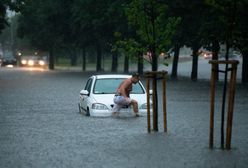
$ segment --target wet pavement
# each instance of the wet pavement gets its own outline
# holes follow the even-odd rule
[[[167,80],[167,96],[168,132],[163,134],[162,115],[162,110],[159,110],[159,132],[147,133],[146,117],[132,118],[134,117],[108,118],[87,117],[79,113],[77,104],[79,91],[83,88],[86,80],[92,73],[57,71],[44,71],[1,68],[0,73],[0,168],[7,168],[57,168],[69,167],[98,168],[162,168],[166,167],[171,168],[217,168],[221,167],[230,168],[246,168],[248,164],[248,97],[248,86],[238,83],[236,92],[233,124],[232,147],[230,151],[220,149],[220,121],[221,85],[219,83],[216,102],[214,150],[208,148],[210,98],[210,82],[206,79],[193,82],[183,77],[178,80]],[[162,100],[160,98],[159,109],[161,109]],[[161,89],[161,81],[157,87]],[[161,93],[157,96],[161,98]]]

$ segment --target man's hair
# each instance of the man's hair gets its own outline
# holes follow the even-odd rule
[[[131,75],[133,76],[131,77],[139,78],[139,76],[140,78],[139,73],[135,73]]]

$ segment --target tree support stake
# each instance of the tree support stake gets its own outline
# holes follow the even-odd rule
[[[147,102],[147,129],[150,134],[151,130],[151,121],[150,116],[151,118],[150,103],[150,81],[152,81],[152,110],[153,116],[152,114],[153,120],[153,131],[157,132],[158,130],[158,105],[157,86],[157,80],[162,79],[162,94],[163,112],[163,118],[164,132],[167,132],[167,120],[166,101],[166,77],[168,73],[167,71],[150,71],[152,72],[147,72],[145,73],[146,83]]]
[[[234,104],[234,99],[236,87],[236,82],[237,66],[239,62],[240,61],[232,60],[221,61],[215,60],[210,60],[209,63],[212,64],[211,79],[211,83],[210,104],[210,121],[209,142],[209,148],[211,149],[213,148],[214,136],[214,117],[215,101],[216,81],[216,73],[220,72],[225,73],[225,78],[227,77],[228,71],[231,71],[231,76],[229,81],[228,96],[228,111],[227,116],[226,135],[226,143],[224,147],[224,121],[225,105],[226,89],[223,90],[223,99],[222,108],[221,137],[221,148],[224,149],[230,150],[231,148],[232,127],[233,118]],[[223,71],[224,70],[217,71],[217,66],[220,64],[225,64],[227,68]],[[224,83],[224,87],[228,86],[227,85],[227,80],[225,80]],[[231,68],[227,67],[231,64]]]

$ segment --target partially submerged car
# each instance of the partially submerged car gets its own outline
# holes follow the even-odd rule
[[[118,74],[114,75],[94,75],[89,78],[86,84],[84,89],[80,91],[78,107],[79,107],[79,113],[83,113],[87,116],[111,116],[112,112],[112,109],[114,105],[113,99],[117,89],[121,82],[126,79],[132,77],[129,75],[123,75]],[[133,85],[133,88],[130,94],[130,98],[134,99],[138,102],[139,114],[143,115],[147,113],[147,102],[146,91],[144,87],[140,81],[137,84]],[[134,113],[132,107],[128,106],[123,106],[119,114],[123,114],[128,113],[132,115],[134,115]]]

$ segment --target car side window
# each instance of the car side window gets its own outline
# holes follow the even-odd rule
[[[92,83],[92,78],[90,78],[87,82],[85,87],[85,91],[86,89],[90,94],[90,91]]]

